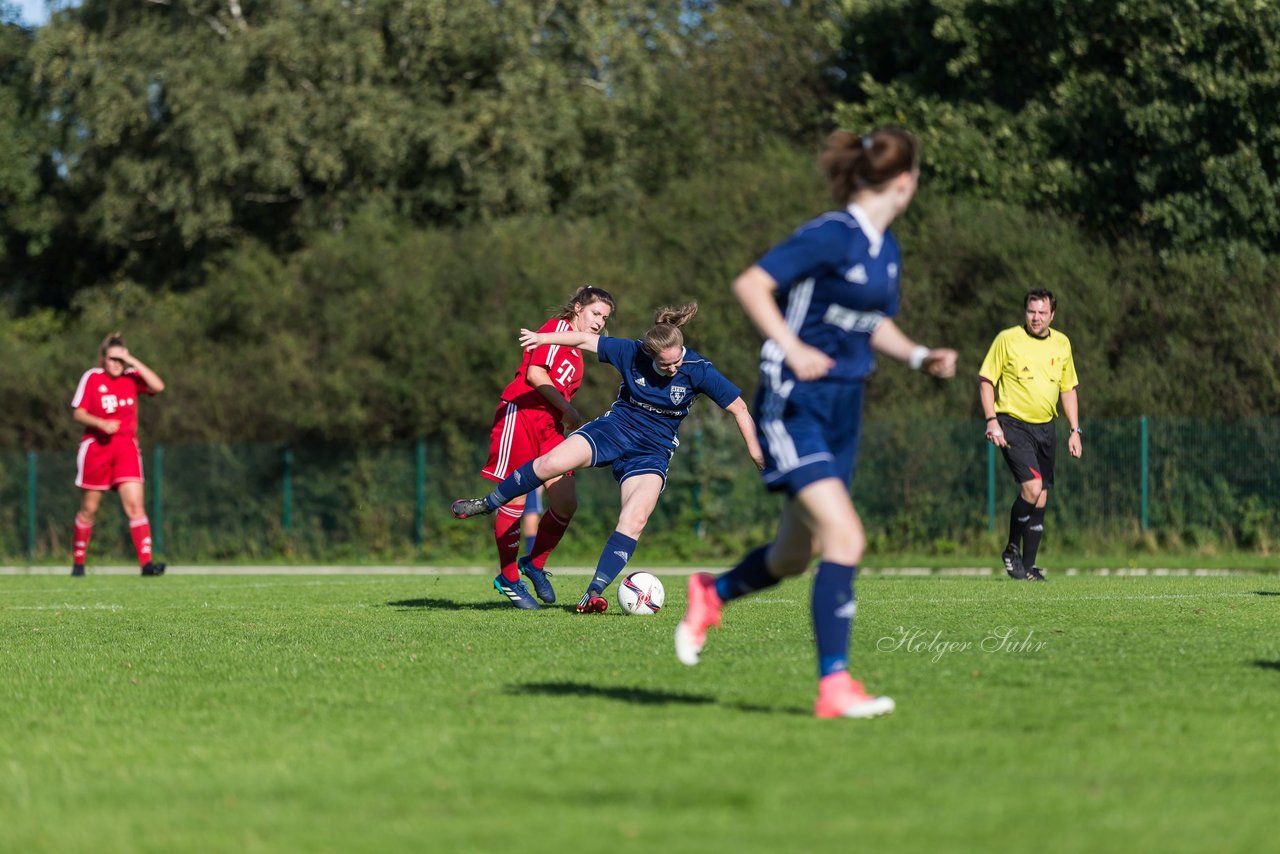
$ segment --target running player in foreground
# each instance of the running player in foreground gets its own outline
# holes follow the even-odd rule
[[[892,321],[899,308],[900,253],[888,225],[908,207],[917,187],[919,148],[916,137],[897,129],[882,129],[860,136],[845,132],[833,133],[819,162],[840,208],[809,221],[734,280],[733,293],[766,340],[761,351],[761,380],[755,409],[766,456],[763,478],[767,489],[785,491],[788,496],[774,542],[749,552],[734,568],[717,577],[700,572],[689,579],[687,609],[674,635],[677,658],[686,665],[697,665],[710,627],[720,625],[723,605],[805,572],[814,556],[820,556],[811,597],[819,680],[815,712],[819,718],[870,717],[893,711],[892,698],[870,695],[848,673],[848,653],[856,602],[852,583],[865,545],[865,534],[849,493],[860,431],[864,383],[880,353],[938,377],[954,376],[957,353],[915,344]]]

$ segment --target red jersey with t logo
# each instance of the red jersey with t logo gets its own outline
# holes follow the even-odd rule
[[[514,404],[518,407],[543,409],[552,414],[558,424],[561,419],[561,412],[545,399],[527,380],[527,371],[532,364],[546,368],[553,386],[570,401],[582,383],[583,359],[580,349],[559,345],[543,344],[531,351],[527,351],[514,378],[502,393],[502,400]],[[574,328],[571,322],[554,317],[539,328],[537,332],[572,332]]]
[[[83,374],[71,404],[72,409],[83,408],[88,414],[101,418],[120,422],[119,430],[113,436],[121,438],[135,438],[137,433],[137,403],[141,394],[151,394],[146,383],[133,368],[126,369],[122,375],[113,379],[103,368],[92,368]],[[81,440],[93,439],[101,442],[108,440],[108,433],[87,426]]]

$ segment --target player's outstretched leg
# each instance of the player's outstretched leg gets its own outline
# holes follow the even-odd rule
[[[882,696],[876,697],[867,694],[861,682],[853,679],[847,671],[838,671],[822,678],[819,683],[819,691],[815,706],[815,715],[820,718],[868,718],[890,713],[896,708],[892,698]]]
[[[716,591],[715,577],[709,573],[696,573],[690,577],[688,584],[688,602],[685,614],[675,630],[675,649],[678,660],[685,665],[694,666],[699,662],[700,654],[705,643],[707,629],[713,626],[719,627],[721,622],[722,602]]]

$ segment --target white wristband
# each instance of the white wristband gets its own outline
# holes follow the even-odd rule
[[[912,351],[907,362],[913,370],[920,370],[931,349],[922,345],[917,345]]]

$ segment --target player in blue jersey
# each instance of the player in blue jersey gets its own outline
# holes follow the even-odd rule
[[[788,494],[774,542],[750,552],[736,567],[717,577],[702,572],[689,578],[687,610],[675,633],[676,656],[686,665],[697,664],[710,626],[719,626],[723,604],[769,587],[783,578],[804,573],[815,556],[820,557],[810,600],[819,668],[817,717],[869,717],[893,711],[893,699],[871,696],[848,674],[847,657],[856,602],[852,584],[865,544],[865,534],[849,493],[860,430],[864,380],[873,372],[877,352],[939,377],[953,377],[957,354],[951,349],[931,349],[914,343],[891,319],[898,313],[901,262],[898,245],[887,226],[908,207],[917,187],[919,146],[916,137],[899,129],[883,129],[861,136],[839,131],[831,136],[819,163],[841,208],[807,222],[737,278],[732,291],[765,339],[755,414],[767,460],[762,474],[767,488]]]
[[[739,389],[702,356],[685,346],[681,329],[697,312],[697,303],[658,309],[653,325],[640,340],[613,339],[586,332],[533,332],[522,328],[520,342],[527,350],[547,343],[595,352],[600,362],[613,366],[622,376],[617,399],[608,412],[581,427],[550,452],[518,468],[484,498],[455,500],[451,509],[457,519],[490,512],[537,487],[544,481],[575,469],[610,465],[621,490],[621,509],[616,529],[606,542],[593,577],[575,610],[581,613],[600,613],[608,608],[603,592],[633,557],[638,540],[665,485],[669,463],[679,443],[678,430],[698,395],[702,394],[733,415],[752,460],[762,469],[764,460],[753,421]]]

